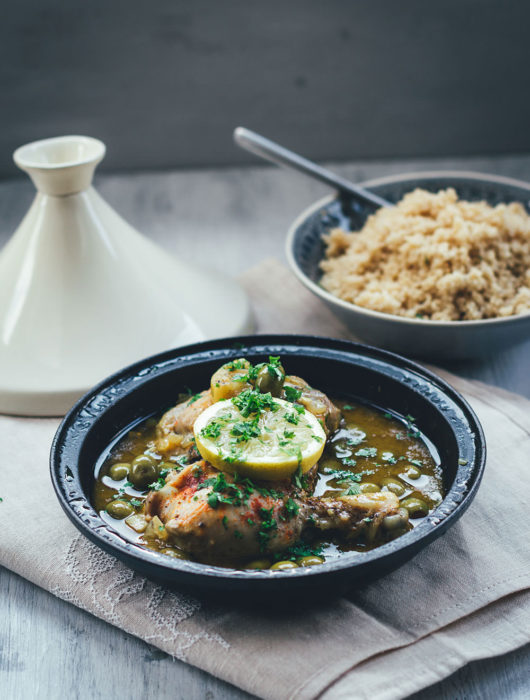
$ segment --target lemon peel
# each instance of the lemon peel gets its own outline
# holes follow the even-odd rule
[[[288,478],[300,468],[303,474],[312,468],[321,457],[326,442],[326,434],[317,418],[301,406],[281,399],[274,399],[263,409],[250,414],[246,410],[241,411],[231,399],[216,402],[200,414],[194,423],[194,435],[197,448],[203,458],[219,470],[252,478],[270,481]]]

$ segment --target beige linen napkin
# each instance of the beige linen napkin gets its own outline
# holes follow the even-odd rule
[[[485,429],[489,452],[485,477],[472,507],[452,529],[400,569],[374,583],[338,599],[315,598],[311,605],[286,611],[237,609],[223,602],[222,596],[207,602],[151,583],[87,541],[69,522],[55,499],[48,474],[48,451],[58,420],[0,417],[1,464],[0,469],[0,563],[64,599],[174,655],[264,698],[399,699],[444,677],[471,660],[499,654],[518,647],[530,639],[530,522],[527,503],[527,468],[530,451],[530,402],[508,392],[441,373],[470,401]],[[276,261],[267,261],[245,274],[243,281],[253,301],[260,332],[301,332],[349,338],[347,330]]]

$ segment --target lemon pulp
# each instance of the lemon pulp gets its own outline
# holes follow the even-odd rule
[[[194,423],[194,434],[197,448],[203,458],[222,471],[263,480],[275,480],[287,478],[299,469],[304,473],[316,464],[324,449],[326,438],[324,430],[316,417],[301,406],[281,399],[274,399],[268,408],[244,416],[231,399],[216,402],[200,414]]]

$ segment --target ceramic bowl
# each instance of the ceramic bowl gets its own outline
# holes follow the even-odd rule
[[[319,201],[301,213],[289,229],[286,246],[287,258],[292,269],[300,281],[329,307],[359,339],[390,350],[412,356],[430,359],[463,359],[495,354],[530,338],[530,313],[515,316],[475,321],[434,321],[402,317],[370,310],[342,300],[323,289],[319,284],[320,275],[319,264],[324,256],[323,233],[336,226],[349,230],[359,229],[374,210],[372,206],[353,200],[344,200],[331,196]],[[452,186],[463,200],[484,200],[492,205],[520,201],[530,212],[530,185],[513,179],[460,172],[428,172],[390,176],[362,183],[368,189],[392,202],[397,202],[407,193],[419,187],[433,192]]]
[[[343,341],[306,336],[275,335],[233,338],[202,343],[174,350],[139,362],[110,377],[87,394],[73,407],[60,425],[52,445],[50,462],[53,485],[61,505],[75,526],[94,543],[143,574],[164,583],[190,587],[194,590],[220,590],[233,593],[241,600],[247,595],[289,594],[317,588],[339,592],[380,576],[403,564],[429,543],[444,533],[467,509],[478,488],[485,462],[485,442],[480,424],[465,400],[443,380],[410,361],[381,350]],[[403,415],[411,414],[417,417],[418,428],[435,444],[441,457],[446,495],[442,503],[410,532],[395,540],[366,553],[349,553],[319,566],[282,571],[245,571],[218,567],[170,558],[126,541],[102,519],[90,503],[94,480],[94,465],[107,446],[126,428],[172,404],[185,386],[197,391],[208,385],[212,372],[226,361],[244,356],[252,362],[264,361],[270,355],[280,355],[287,371],[301,376],[330,395],[362,400]]]

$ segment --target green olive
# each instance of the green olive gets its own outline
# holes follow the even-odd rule
[[[271,393],[272,396],[276,397],[280,397],[283,387],[285,377],[285,373],[281,365],[276,366],[266,365],[258,371],[254,386],[262,393]]]
[[[408,512],[405,518],[399,511],[398,513],[384,517],[382,521],[383,528],[388,531],[395,531],[404,529],[407,524],[408,520]]]
[[[365,482],[358,485],[361,492],[362,493],[375,493],[380,491],[381,490],[379,486],[373,483],[369,482]]]
[[[279,561],[274,564],[269,568],[272,570],[286,570],[291,569],[298,568],[298,564],[294,562],[289,560],[284,560],[286,561]]]
[[[185,553],[180,550],[170,548],[166,548],[162,550],[162,553],[173,558],[175,558],[183,560],[187,560],[190,558]]]
[[[324,563],[324,558],[314,555],[307,555],[309,556],[300,557],[296,559],[297,564],[302,567],[305,567],[317,565]]]
[[[398,512],[404,520],[405,520],[407,524],[409,520],[409,513],[407,509],[403,507],[398,508]]]
[[[422,475],[420,470],[416,467],[414,466],[410,466],[407,471],[406,473],[407,477],[414,480],[418,479]]]
[[[120,481],[124,479],[128,475],[130,468],[129,463],[124,462],[120,462],[112,465],[109,469],[108,473],[111,478],[116,481]]]
[[[405,486],[395,478],[388,477],[382,480],[382,484],[385,489],[393,493],[398,497],[402,496],[405,492]]]
[[[120,500],[114,500],[107,505],[106,510],[109,515],[115,519],[121,520],[134,513],[134,509],[132,505],[126,501]]]
[[[245,565],[244,569],[268,569],[271,565],[271,561],[267,559],[258,559],[252,561]]]
[[[155,460],[148,455],[141,455],[133,460],[129,473],[129,480],[137,489],[144,489],[158,478],[158,471]]]
[[[415,497],[411,497],[404,499],[401,503],[402,508],[406,508],[411,518],[417,518],[426,516],[429,512],[429,507],[426,502],[419,498]]]

